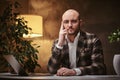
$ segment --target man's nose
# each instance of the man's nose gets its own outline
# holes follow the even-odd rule
[[[70,21],[69,23],[69,27],[72,27],[72,23]]]

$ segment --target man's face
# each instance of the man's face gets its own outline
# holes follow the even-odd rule
[[[80,25],[79,14],[75,12],[69,11],[65,13],[62,18],[63,25],[65,29],[67,29],[69,35],[73,35],[77,33],[79,30]]]

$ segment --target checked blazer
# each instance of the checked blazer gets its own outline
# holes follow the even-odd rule
[[[76,53],[76,64],[77,68],[79,68],[80,69],[82,73],[81,75],[97,75],[106,74],[106,68],[104,62],[104,58],[102,46],[100,39],[95,35],[87,32],[80,31],[80,35],[78,41]],[[56,47],[56,45],[58,41],[58,39],[54,41],[53,45],[51,51],[52,49],[52,53],[50,58],[48,62],[48,67],[47,65],[48,71],[52,74],[56,74],[58,69],[61,67],[63,67],[70,68],[69,55],[69,49],[68,44],[66,39],[64,46],[63,44],[63,49],[60,49]]]

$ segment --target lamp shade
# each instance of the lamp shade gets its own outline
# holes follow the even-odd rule
[[[28,27],[32,28],[32,32],[30,34],[26,35],[24,33],[23,37],[26,38],[30,38],[39,37],[43,36],[43,23],[42,16],[34,15],[19,15],[22,17],[28,22],[27,25]]]

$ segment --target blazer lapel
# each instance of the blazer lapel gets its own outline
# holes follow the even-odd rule
[[[86,36],[86,34],[82,31],[80,31],[80,36],[79,36],[77,48],[76,53],[76,65],[77,63],[78,64],[80,59],[81,53],[84,49],[84,45],[85,41],[84,43]],[[79,65],[77,65],[77,66],[78,66]]]

